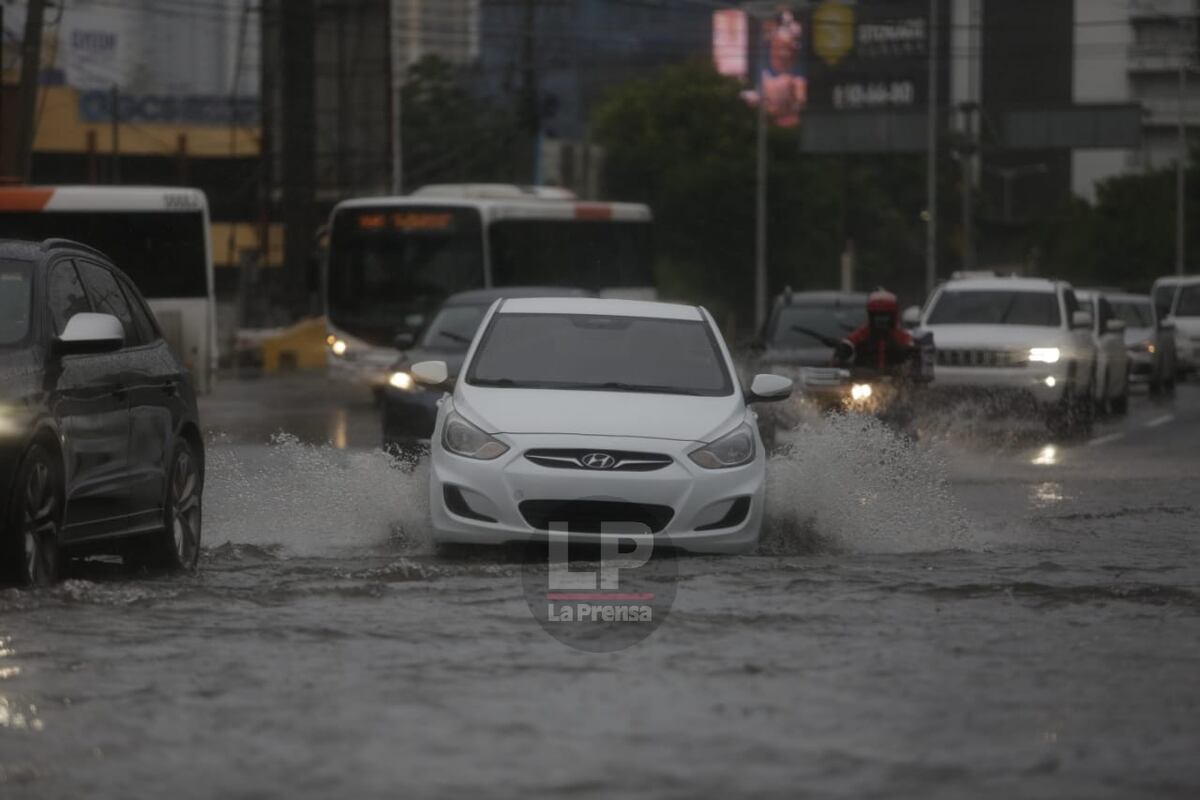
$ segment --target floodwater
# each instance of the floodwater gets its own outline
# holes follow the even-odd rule
[[[238,436],[235,411],[216,409],[222,424],[211,440],[202,567],[196,576],[137,575],[115,562],[89,561],[51,591],[0,590],[0,796],[6,798],[159,797],[729,797],[1198,797],[1200,786],[1200,388],[1184,387],[1173,404],[1138,399],[1128,419],[1101,426],[1090,441],[1054,446],[1034,427],[990,430],[963,416],[934,420],[916,445],[865,419],[811,420],[789,437],[793,449],[772,460],[768,528],[759,552],[741,557],[679,557],[675,603],[666,621],[646,640],[618,653],[582,653],[553,639],[533,620],[522,593],[520,560],[505,552],[441,559],[426,541],[424,476],[336,436]],[[369,409],[357,409],[348,430],[373,431]]]

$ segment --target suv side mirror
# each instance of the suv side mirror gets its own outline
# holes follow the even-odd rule
[[[53,352],[59,356],[82,354],[91,354],[113,352],[124,346],[125,340],[124,325],[114,316],[109,314],[85,312],[75,314],[70,318],[61,334],[53,340]]]
[[[905,327],[914,328],[920,325],[921,319],[921,310],[919,306],[914,305],[905,309],[902,315],[902,322]]]
[[[1071,323],[1071,327],[1078,329],[1090,329],[1093,322],[1093,318],[1090,312],[1084,311],[1076,311],[1072,313]]]

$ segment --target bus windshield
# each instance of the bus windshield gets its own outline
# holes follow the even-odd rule
[[[398,331],[415,326],[413,317],[427,317],[450,294],[484,286],[483,240],[479,212],[466,208],[393,206],[389,207],[356,207],[340,210],[333,220],[329,254],[327,298],[329,320],[337,327],[376,346],[390,346]]]
[[[207,298],[208,286],[206,250],[208,239],[202,211],[106,211],[94,210],[83,212],[0,212],[0,238],[16,238],[37,241],[50,238],[70,239],[100,250],[119,268],[126,273],[146,298]]]
[[[535,285],[577,287],[592,290],[619,288],[642,288],[654,286],[651,226],[646,222],[600,220],[596,221],[531,219],[502,219],[490,225],[489,238],[495,286]]]

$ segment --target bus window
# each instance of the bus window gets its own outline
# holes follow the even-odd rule
[[[22,238],[36,241],[51,238],[70,239],[100,250],[119,268],[128,275],[142,294],[149,299],[162,298],[205,298],[208,294],[206,255],[207,238],[202,212],[104,211],[60,212],[0,213],[0,237]]]
[[[396,335],[412,315],[428,315],[450,294],[484,286],[482,225],[479,213],[472,209],[436,207],[394,206],[387,208],[350,207],[339,211],[333,222],[329,250],[327,284],[327,309],[330,321],[339,328],[374,345],[390,347]]]
[[[652,255],[651,226],[644,222],[556,220],[536,219],[506,219],[493,222],[489,232],[494,284],[498,286],[525,285],[569,286],[595,290],[654,286]]]

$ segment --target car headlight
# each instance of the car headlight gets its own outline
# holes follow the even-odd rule
[[[1057,363],[1061,357],[1061,352],[1059,348],[1055,347],[1035,347],[1030,349],[1028,359],[1030,362],[1051,364]]]
[[[1153,340],[1144,340],[1129,347],[1129,350],[1133,352],[1143,352],[1153,354],[1156,352],[1156,346]]]
[[[504,454],[509,447],[467,421],[455,412],[449,412],[443,428],[442,445],[448,451],[464,457],[481,460],[492,460]]]
[[[689,453],[689,457],[698,465],[707,469],[720,469],[744,465],[752,461],[755,455],[755,442],[754,431],[748,423],[743,423],[732,431],[713,442]]]
[[[391,374],[388,381],[391,386],[402,391],[408,391],[412,389],[414,385],[414,381],[411,375],[405,371],[398,371]]]
[[[348,348],[347,343],[341,339],[335,339],[330,345],[331,350],[335,356],[344,356]]]
[[[854,384],[851,388],[851,398],[855,401],[864,401],[870,398],[873,393],[872,387],[868,384]]]

